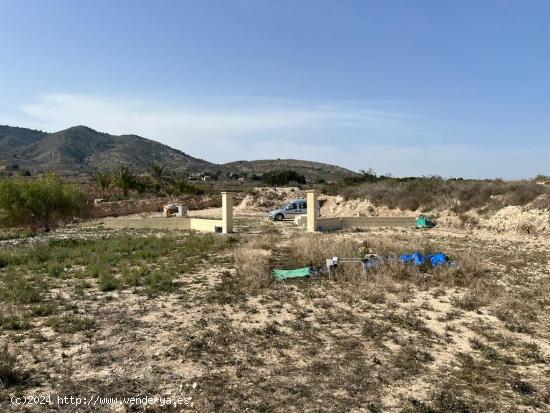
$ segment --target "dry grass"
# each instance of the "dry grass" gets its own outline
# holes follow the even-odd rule
[[[428,177],[424,178],[396,179],[383,179],[358,185],[327,185],[323,188],[325,193],[343,196],[348,199],[367,198],[377,206],[414,210],[420,209],[424,211],[439,209],[451,209],[457,213],[461,213],[471,210],[478,210],[483,211],[494,210],[511,205],[523,206],[535,200],[535,207],[543,209],[548,207],[550,200],[550,191],[548,185],[539,185],[532,180],[516,181],[490,180],[447,180],[437,177]]]
[[[270,284],[271,276],[269,266],[269,261],[270,251],[263,249],[246,246],[235,249],[234,258],[236,269],[235,283],[241,292],[251,294],[256,293]]]
[[[0,270],[2,289],[0,340],[9,344],[8,373],[19,377],[17,384],[0,391],[0,409],[9,411],[8,396],[16,392],[84,395],[91,392],[108,396],[165,395],[192,397],[193,411],[331,412],[336,411],[477,412],[514,410],[528,412],[549,410],[549,300],[548,243],[529,246],[496,237],[488,240],[467,236],[444,236],[437,232],[388,230],[306,236],[283,223],[279,232],[262,235],[251,219],[248,233],[218,246],[216,239],[193,240],[189,245],[178,238],[166,249],[152,237],[139,243],[119,244],[102,238],[97,243],[123,253],[119,258],[94,244],[119,284],[112,291],[100,282],[107,272],[100,261],[90,269],[81,244],[64,241],[47,242],[49,255],[40,250],[27,255],[24,248],[4,255],[6,267]],[[270,273],[273,268],[321,265],[330,256],[359,257],[368,252],[390,256],[419,249],[424,252],[444,250],[457,265],[437,269],[405,265],[391,258],[365,275],[358,266],[343,266],[333,277],[322,276],[274,282]],[[143,294],[148,282],[161,282],[154,274],[171,273],[169,288],[158,288],[155,294]],[[40,294],[23,295],[24,286],[36,289]],[[521,256],[501,253],[521,249]],[[21,274],[21,279],[7,275],[9,271]],[[47,290],[39,289],[41,280],[47,282]],[[17,376],[18,372],[28,372],[30,377]]]

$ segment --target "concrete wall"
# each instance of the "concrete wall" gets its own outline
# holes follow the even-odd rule
[[[102,202],[94,206],[92,213],[93,218],[102,218],[112,216],[122,216],[146,212],[161,212],[165,204],[170,203],[174,203],[187,206],[192,210],[197,210],[215,207],[219,207],[221,203],[219,198],[211,195],[204,195],[200,196],[184,196],[172,198],[160,198],[116,201],[112,202]]]
[[[200,218],[178,217],[130,218],[106,218],[100,221],[106,227],[115,229],[132,228],[166,229],[195,230],[205,232],[214,232],[233,233],[233,194],[229,192],[222,192],[222,219],[206,219]]]
[[[316,225],[318,231],[327,231],[351,228],[372,227],[415,227],[415,218],[405,217],[318,217]],[[306,215],[300,215],[293,220],[296,226],[307,227],[307,219]]]
[[[223,220],[210,219],[190,218],[190,229],[205,232],[216,232],[216,227],[221,229],[223,226]]]
[[[215,227],[222,227],[222,220],[194,218],[181,218],[177,217],[173,218],[157,218],[108,218],[98,221],[106,227],[114,229],[123,229],[127,228],[142,229],[166,229],[189,230],[195,230],[205,232],[215,232]]]
[[[342,218],[338,217],[333,217],[335,218],[318,218],[317,221],[317,226],[316,230],[319,231],[326,231],[337,230],[342,229]]]
[[[416,218],[412,217],[342,217],[342,228],[367,227],[414,227],[416,223]]]

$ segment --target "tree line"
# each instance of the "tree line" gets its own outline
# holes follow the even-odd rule
[[[112,172],[99,172],[94,175],[94,181],[100,192],[102,198],[108,197],[113,189],[118,189],[126,199],[132,190],[141,195],[148,191],[170,196],[187,194],[200,195],[205,193],[209,190],[205,185],[201,185],[190,182],[185,175],[179,175],[173,176],[167,172],[165,166],[158,164],[151,164],[146,175],[137,175],[128,165],[122,165]]]

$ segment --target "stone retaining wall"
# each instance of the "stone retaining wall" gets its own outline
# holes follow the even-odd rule
[[[169,198],[136,199],[108,202],[103,202],[96,205],[92,211],[92,217],[98,218],[129,215],[134,214],[152,212],[162,212],[164,204],[173,203],[188,206],[190,210],[204,209],[221,206],[221,201],[218,196],[204,195],[202,196],[189,196]]]

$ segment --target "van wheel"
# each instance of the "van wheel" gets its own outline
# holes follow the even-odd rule
[[[276,215],[275,218],[276,221],[282,221],[284,218],[283,214],[280,213]]]

